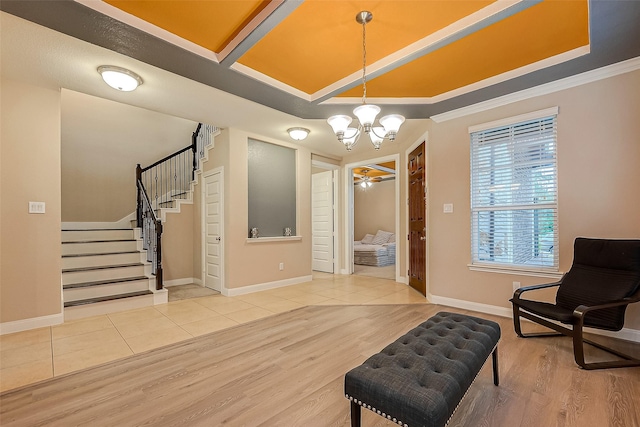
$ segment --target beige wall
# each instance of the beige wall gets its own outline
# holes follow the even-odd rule
[[[145,167],[191,144],[191,137],[197,126],[196,122],[68,90],[62,90],[61,110],[62,212],[63,222],[110,222],[120,220],[135,211],[136,203],[135,168],[138,163]]]
[[[354,240],[361,240],[367,233],[375,235],[378,230],[395,232],[395,180],[376,182],[365,190],[358,185],[354,189]]]
[[[468,126],[513,116],[554,106],[559,106],[558,125],[559,242],[560,270],[567,271],[572,264],[574,238],[580,236],[610,238],[640,238],[640,170],[638,166],[640,158],[640,72],[635,72],[515,103],[502,107],[433,125],[428,146],[429,214],[429,292],[433,295],[508,308],[514,280],[520,282],[522,286],[553,281],[538,277],[470,271],[467,265],[470,261],[469,143]],[[640,307],[632,307],[628,310],[626,327],[640,329]],[[442,214],[442,203],[454,203],[454,214]]]
[[[209,152],[210,161],[205,164],[205,172],[218,167],[224,167],[224,216],[224,266],[225,288],[235,291],[239,288],[307,276],[311,274],[311,190],[311,152],[298,146],[233,129],[225,129],[215,140],[215,148]],[[248,243],[248,177],[247,142],[249,138],[295,148],[297,153],[297,199],[298,211],[296,228],[302,239],[297,241],[291,241]],[[194,262],[201,268],[200,261],[202,254],[199,235],[194,241]],[[200,217],[201,201],[198,195],[195,217],[198,225],[201,221]],[[279,265],[282,261],[285,265],[284,271],[279,271]]]
[[[60,92],[40,88],[4,79],[1,82],[1,155],[0,188],[1,194],[0,223],[1,245],[0,300],[0,322],[4,323],[61,314],[61,195],[60,172]],[[46,202],[46,214],[28,214],[28,201]]]
[[[164,281],[194,278],[194,265],[193,261],[194,257],[194,204],[182,204],[180,208],[180,213],[167,213],[166,220],[163,224],[162,247],[163,275]]]

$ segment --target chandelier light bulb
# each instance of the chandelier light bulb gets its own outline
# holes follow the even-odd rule
[[[386,133],[391,141],[395,140],[395,138],[400,127],[405,120],[405,118],[398,114],[392,114],[380,118],[380,124],[384,127],[385,135]]]
[[[369,136],[374,147],[377,151],[380,148],[383,141],[386,133],[384,128],[382,127],[373,127],[371,133],[370,131]]]
[[[351,117],[344,115],[334,115],[327,120],[328,123],[332,128],[334,132],[339,139],[345,134],[349,125],[352,121]]]
[[[363,104],[363,105],[356,107],[353,111],[356,116],[361,124],[364,128],[367,133],[375,121],[377,115],[380,111],[380,107],[372,104]]]

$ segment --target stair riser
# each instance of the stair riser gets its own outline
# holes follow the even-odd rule
[[[64,301],[68,302],[100,297],[115,295],[139,291],[150,290],[150,280],[148,279],[136,281],[117,283],[94,286],[79,288],[64,289]]]
[[[131,277],[145,276],[145,275],[149,277],[151,273],[151,265],[141,265],[135,267],[115,268],[63,273],[62,276],[62,281],[63,285],[98,281],[114,279],[114,280]]]
[[[92,254],[135,251],[138,250],[138,242],[132,240],[130,241],[93,242],[81,243],[71,243],[67,242],[62,244],[62,255]]]
[[[71,231],[67,230],[62,230],[62,242],[77,241],[113,240],[133,239],[133,230],[75,230]]]
[[[137,263],[142,261],[142,254],[138,252],[130,253],[109,255],[66,257],[62,257],[62,268],[65,269],[77,268],[96,267],[115,265]]]
[[[68,307],[64,309],[64,316],[66,321],[117,312],[127,310],[135,309],[154,305],[154,299],[153,295],[147,295],[138,297],[119,300],[109,301],[73,307]]]

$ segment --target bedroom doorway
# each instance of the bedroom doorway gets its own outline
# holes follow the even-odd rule
[[[364,161],[347,165],[345,169],[347,188],[345,192],[347,210],[346,214],[348,231],[347,246],[344,252],[349,255],[346,260],[346,273],[398,281],[399,279],[396,249],[396,238],[399,227],[399,192],[397,175],[399,171],[399,155],[385,157]]]

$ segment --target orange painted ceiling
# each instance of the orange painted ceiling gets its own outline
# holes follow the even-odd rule
[[[374,1],[306,0],[278,20],[269,20],[269,16],[283,4],[283,0],[261,1],[251,0],[179,1],[103,0],[108,4],[172,34],[210,53],[215,60],[224,61],[225,55],[242,45],[241,51],[230,66],[237,71],[311,101],[336,101],[340,98],[362,98],[362,26],[355,21],[355,16],[362,10],[372,11],[373,19],[366,27],[367,79],[367,97],[377,99],[442,99],[502,81],[506,79],[589,53],[589,6],[587,0],[503,1],[482,0]],[[258,37],[254,30],[267,21],[270,28]],[[515,12],[507,6],[519,4],[521,8]]]

